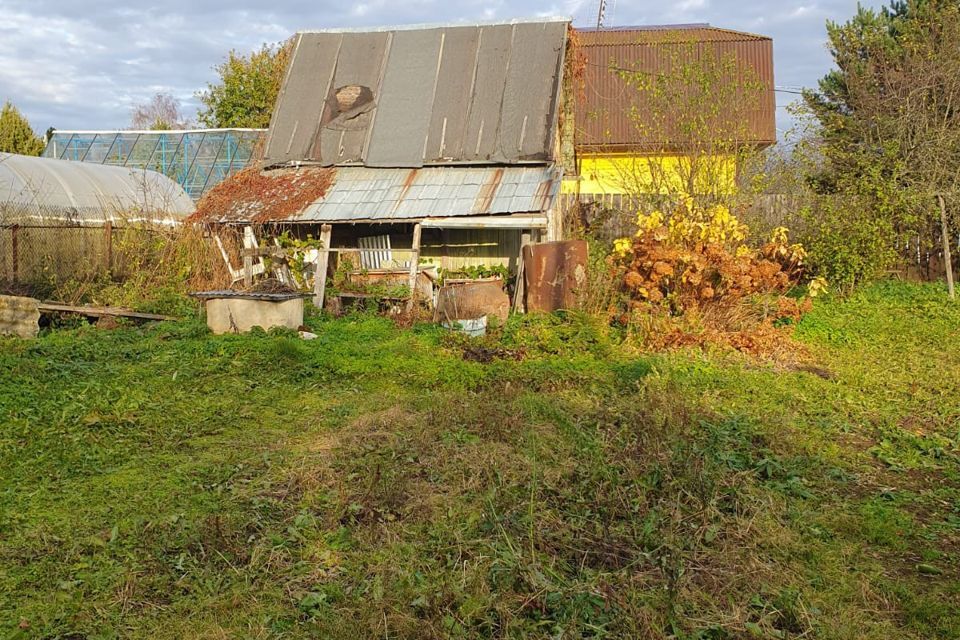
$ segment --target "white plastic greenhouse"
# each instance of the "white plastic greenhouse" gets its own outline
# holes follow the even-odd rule
[[[59,226],[72,225],[97,227],[106,224],[174,224],[194,211],[194,203],[181,186],[167,177],[154,171],[0,153],[0,226],[14,225]]]

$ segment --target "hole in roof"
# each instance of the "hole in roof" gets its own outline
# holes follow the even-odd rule
[[[369,87],[358,85],[347,85],[336,89],[335,96],[339,114],[343,114],[363,106],[373,101],[373,94]]]
[[[369,123],[370,118],[369,114],[376,106],[371,88],[361,85],[346,85],[336,89],[330,101],[329,121],[323,125],[327,128],[337,130],[356,130],[365,128]]]

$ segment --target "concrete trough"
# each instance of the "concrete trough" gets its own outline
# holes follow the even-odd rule
[[[258,326],[265,330],[277,327],[282,327],[297,331],[303,322],[304,299],[311,296],[305,293],[262,293],[222,290],[216,291],[197,292],[190,295],[204,301],[206,318],[208,326],[214,334],[235,333],[245,333]]]

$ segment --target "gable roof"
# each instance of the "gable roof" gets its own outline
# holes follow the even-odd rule
[[[481,25],[454,26],[396,27],[363,31],[307,31],[298,33],[291,61],[270,126],[264,158],[267,166],[300,161],[314,161],[326,166],[354,165],[412,168],[428,165],[544,163],[552,158],[568,20],[554,19]]]
[[[593,28],[578,28],[577,32],[581,37],[581,44],[590,45],[671,43],[684,42],[741,42],[772,41],[770,37],[757,34],[716,27],[706,23],[688,23],[690,24],[652,25]]]
[[[616,72],[624,70],[652,75],[668,73],[673,60],[679,55],[700,60],[733,58],[738,75],[758,81],[762,86],[761,94],[750,109],[735,109],[733,105],[718,105],[722,112],[743,119],[743,144],[766,146],[776,143],[773,53],[773,43],[770,37],[718,28],[705,24],[692,24],[601,29],[576,29],[575,42],[583,63],[582,90],[576,93],[576,144],[580,150],[660,151],[666,149],[682,150],[682,135],[671,114],[661,114],[662,122],[647,132],[638,127],[650,109],[647,98]]]

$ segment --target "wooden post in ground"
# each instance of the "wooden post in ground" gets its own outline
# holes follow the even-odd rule
[[[410,264],[408,285],[409,287],[410,297],[407,304],[407,312],[412,311],[415,303],[416,293],[416,287],[419,271],[419,265],[421,238],[421,223],[416,223],[413,230],[412,249]]]
[[[532,243],[532,235],[531,230],[524,230],[521,234],[520,250],[519,255],[513,305],[514,311],[520,313],[524,312],[525,265],[523,259],[524,247]]]
[[[317,260],[315,264],[314,295],[314,304],[319,309],[323,309],[325,292],[326,278],[329,261],[332,230],[332,225],[328,224],[324,224],[321,228],[320,240],[323,246],[319,249]]]
[[[19,276],[18,274],[19,270],[19,225],[14,224],[11,228],[11,254],[12,262],[11,266],[12,272],[12,283],[17,285]]]
[[[940,211],[945,271],[949,297],[955,300],[955,290],[952,263],[951,248],[951,238],[950,238],[945,201],[942,194],[937,195]]]
[[[105,256],[105,268],[108,275],[110,274],[112,267],[112,221],[107,221],[104,226]]]

